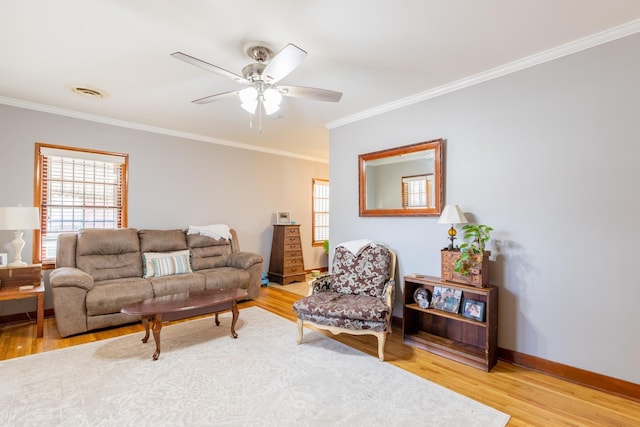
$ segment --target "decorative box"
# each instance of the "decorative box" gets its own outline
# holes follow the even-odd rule
[[[4,267],[0,267],[0,287],[5,288],[9,288],[27,285],[34,285],[35,288],[40,285],[42,277],[41,274],[41,264],[32,264],[34,265]]]
[[[443,280],[458,283],[470,285],[476,287],[486,287],[489,283],[489,261],[490,251],[485,251],[483,256],[476,254],[471,254],[471,259],[475,267],[471,268],[469,274],[464,274],[454,271],[455,264],[461,253],[460,251],[450,250],[441,250],[441,276]]]

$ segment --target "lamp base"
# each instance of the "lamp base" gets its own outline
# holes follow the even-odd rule
[[[11,243],[14,249],[14,261],[8,264],[9,267],[22,266],[27,266],[26,262],[22,262],[21,252],[24,246],[25,246],[25,242],[22,237],[23,237],[23,232],[18,230],[14,232],[14,239]]]
[[[22,267],[27,265],[27,263],[23,261],[14,262],[16,261],[10,263],[6,266],[11,267]]]
[[[452,251],[456,250],[454,243],[455,237],[457,233],[455,229],[452,225],[448,232],[450,243],[447,249],[447,250]]]

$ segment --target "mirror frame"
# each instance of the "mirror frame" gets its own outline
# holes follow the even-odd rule
[[[438,139],[405,146],[403,146],[359,155],[359,216],[363,217],[372,216],[440,216],[442,211],[442,205],[444,190],[444,184],[442,172],[443,160],[443,139]],[[399,209],[369,209],[366,205],[366,162],[368,161],[397,156],[427,150],[435,150],[434,157],[434,182],[436,183],[435,196],[435,207],[431,208]]]

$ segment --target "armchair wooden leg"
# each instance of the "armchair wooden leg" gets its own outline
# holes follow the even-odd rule
[[[298,334],[297,343],[298,345],[301,344],[303,336],[303,321],[300,319],[298,319],[297,322]]]
[[[378,348],[379,360],[383,362],[384,360],[384,349],[386,338],[386,333],[384,332],[379,334],[378,335]]]

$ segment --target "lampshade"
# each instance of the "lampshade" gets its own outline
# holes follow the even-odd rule
[[[258,91],[255,87],[251,86],[237,92],[241,100],[241,106],[243,109],[251,114],[255,114],[258,104],[261,103],[264,108],[264,112],[269,116],[279,110],[280,104],[282,100],[282,95],[277,90],[270,88]]]
[[[19,206],[17,207],[4,207],[0,208],[0,230],[14,230],[14,239],[11,243],[14,249],[15,255],[15,260],[7,265],[11,266],[25,266],[26,262],[22,261],[21,253],[26,241],[22,240],[23,230],[32,230],[40,228],[40,222],[39,209],[36,207],[25,207]]]
[[[458,205],[446,205],[437,223],[452,224],[464,224],[469,223],[463,212]]]
[[[17,207],[0,207],[0,230],[12,230],[16,231],[21,230],[31,230],[40,228],[40,222],[39,209],[36,207],[24,207],[21,206]]]
[[[282,100],[282,96],[277,90],[269,88],[264,91],[263,99],[263,103],[265,110],[265,114],[269,115],[279,110],[280,104]]]
[[[258,103],[258,91],[254,87],[250,86],[238,92],[238,94],[241,100],[241,106],[243,109],[251,114],[255,114]]]

